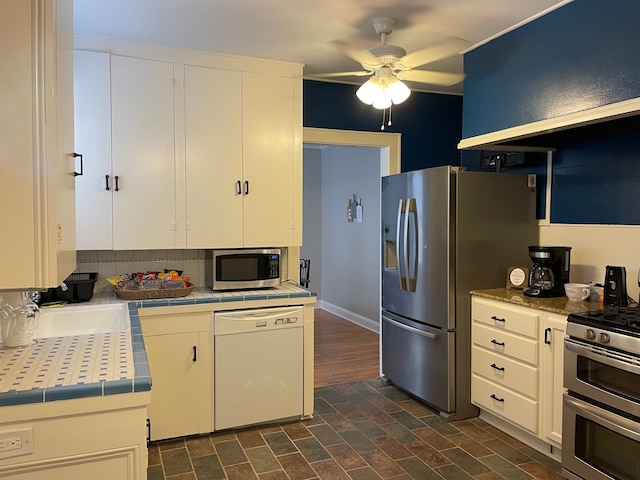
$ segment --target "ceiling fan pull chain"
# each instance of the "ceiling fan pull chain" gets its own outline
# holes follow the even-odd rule
[[[392,125],[392,118],[391,120],[392,114],[392,106],[389,106],[389,117],[387,125],[390,126]]]
[[[381,127],[381,131],[384,131],[385,129],[385,119],[386,109],[382,109],[383,115],[383,117]]]

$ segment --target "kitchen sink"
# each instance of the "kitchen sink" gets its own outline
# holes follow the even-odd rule
[[[67,306],[59,308],[42,309],[38,314],[37,326],[34,333],[33,338],[83,335],[130,330],[130,322],[126,303],[114,305],[74,306]]]

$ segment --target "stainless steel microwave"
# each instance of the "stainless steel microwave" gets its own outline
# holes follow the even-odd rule
[[[281,249],[238,249],[236,250],[216,250],[208,251],[205,260],[205,284],[215,290],[232,290],[274,287],[281,284],[280,268],[281,264]]]

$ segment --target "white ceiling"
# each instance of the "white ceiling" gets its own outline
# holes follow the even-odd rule
[[[341,39],[365,48],[379,45],[380,39],[372,27],[372,20],[379,17],[394,17],[399,23],[388,38],[388,43],[402,46],[409,53],[453,35],[466,40],[471,47],[571,0],[74,0],[74,21],[76,33],[115,37],[125,40],[154,43],[215,52],[305,64],[304,77],[311,78],[318,73],[360,70],[360,65],[329,44],[330,40]],[[463,72],[462,55],[420,67],[426,70]],[[451,87],[438,87],[412,83],[411,88],[427,91],[450,93],[462,93],[462,83]],[[361,77],[341,77],[333,81],[360,84],[365,80]]]

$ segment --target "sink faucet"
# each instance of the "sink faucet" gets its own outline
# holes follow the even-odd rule
[[[61,281],[60,287],[63,292],[66,292],[68,289],[68,287],[64,281],[62,283]]]

